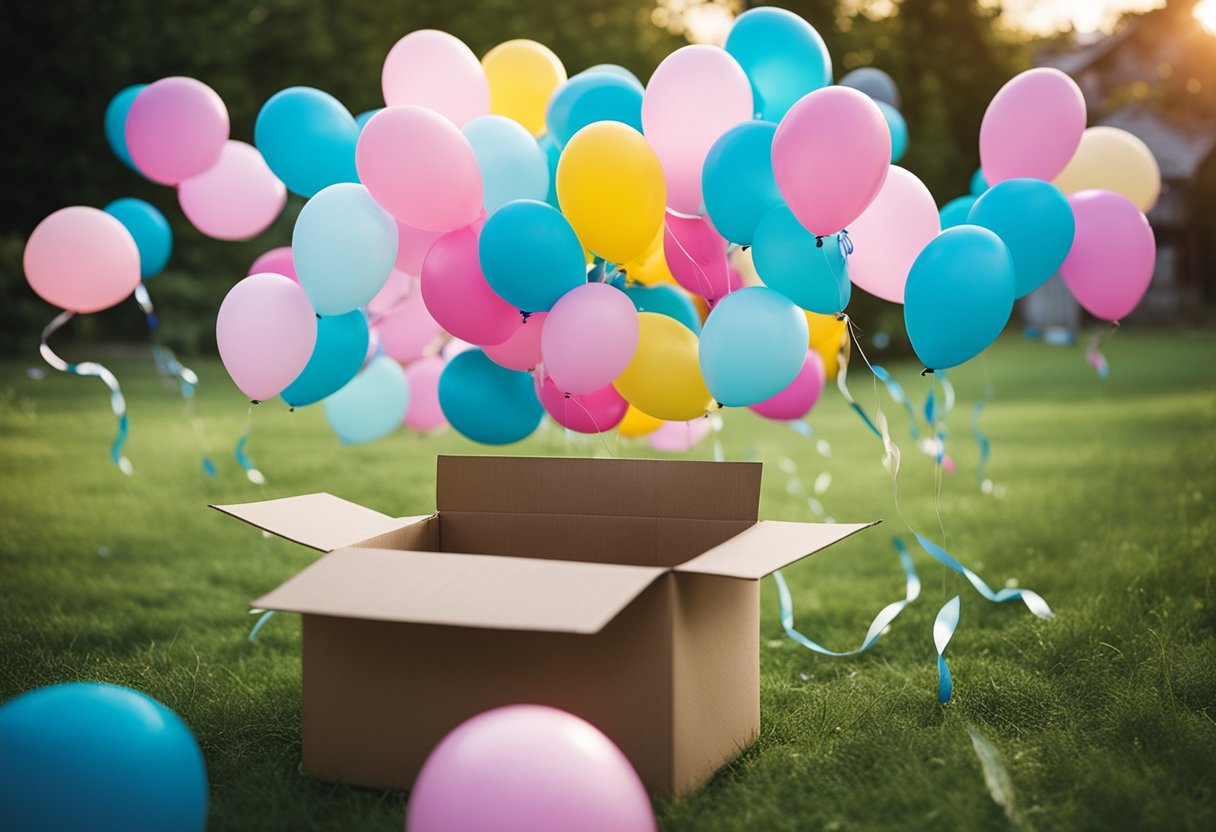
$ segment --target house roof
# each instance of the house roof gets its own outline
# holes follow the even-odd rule
[[[1138,27],[1138,20],[1132,20],[1110,35],[1102,37],[1098,40],[1080,44],[1078,48],[1055,54],[1043,56],[1036,62],[1039,66],[1055,68],[1075,78],[1079,74],[1107,55],[1131,36]]]

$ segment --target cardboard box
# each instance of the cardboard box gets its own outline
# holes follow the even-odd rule
[[[303,763],[318,778],[368,786],[408,788],[431,749],[457,724],[482,711],[512,703],[548,704],[588,719],[622,748],[651,792],[671,798],[693,790],[752,743],[759,733],[759,578],[869,526],[757,521],[761,471],[759,463],[445,456],[438,457],[436,513],[396,519],[325,493],[215,508],[267,531],[328,553],[252,605],[303,614]]]

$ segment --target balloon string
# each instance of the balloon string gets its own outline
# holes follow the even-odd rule
[[[274,614],[274,610],[264,610],[255,609],[250,611],[250,614],[256,614],[261,613],[259,618],[252,628],[248,636],[248,641],[253,644],[257,636],[261,630]]]
[[[1100,348],[1103,341],[1112,336],[1118,330],[1118,323],[1114,322],[1110,328],[1104,328],[1097,331],[1092,335],[1086,349],[1086,359],[1101,380],[1106,380],[1109,375],[1109,365],[1107,360]]]
[[[593,427],[605,450],[611,458],[615,458],[615,455],[609,446],[604,435],[604,431],[599,427],[598,422],[588,408],[572,394],[564,394],[566,403],[572,401],[585,413],[592,423]]]
[[[703,285],[706,291],[701,294],[708,299],[709,294],[712,290],[712,286],[707,275],[695,258],[687,251],[675,233],[671,231],[670,227],[665,216],[663,224],[665,232],[669,234],[680,250],[694,267],[697,271],[698,277],[698,282]],[[728,271],[726,290],[727,294],[731,292],[729,273]]]
[[[267,482],[264,474],[255,466],[252,460],[245,452],[245,448],[251,437],[253,420],[254,405],[250,404],[246,424],[244,431],[237,441],[234,450],[234,455],[237,462],[246,473],[247,478],[256,485],[263,485]]]
[[[64,311],[59,314],[42,330],[39,351],[44,360],[57,371],[89,377],[96,377],[106,385],[110,392],[110,405],[118,424],[116,437],[110,448],[110,458],[121,472],[129,476],[133,473],[132,462],[121,452],[128,436],[129,426],[125,398],[116,377],[104,365],[94,362],[69,363],[53,351],[49,344],[49,338],[72,319],[76,313],[69,311]]]
[[[849,389],[847,380],[852,346],[854,342],[852,335],[852,325],[850,319],[842,313],[842,318],[849,328],[844,337],[838,350],[838,367],[836,379],[838,389],[848,404],[857,414],[876,437],[882,439],[882,433],[862,407],[857,402]],[[865,361],[864,353],[858,345],[858,351]]]

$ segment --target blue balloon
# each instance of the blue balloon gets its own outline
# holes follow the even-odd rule
[[[461,434],[472,441],[494,445],[507,444],[522,440],[533,433],[540,422],[544,412],[535,391],[534,380],[529,373],[506,369],[493,362],[478,348],[459,353],[446,364],[439,381],[438,396],[441,410],[451,425]]]
[[[403,368],[393,359],[383,354],[372,359],[364,369],[344,386],[324,400],[323,405],[327,421],[344,444],[359,444],[372,442],[385,436],[400,428],[408,410],[410,398],[408,381]]]
[[[561,149],[549,134],[545,133],[537,140],[539,146],[545,155],[548,168],[548,179],[549,183],[545,201],[554,207],[560,209],[557,196],[556,185],[556,172],[561,153]]]
[[[595,72],[576,75],[557,88],[550,100],[546,115],[547,131],[559,147],[564,147],[581,128],[598,121],[615,121],[627,124],[642,132],[641,114],[643,90],[640,84],[613,73]]]
[[[880,101],[875,101],[887,123],[892,142],[891,162],[896,163],[902,159],[906,152],[908,143],[908,129],[905,119],[899,111],[890,105]]]
[[[309,87],[291,87],[278,92],[263,104],[255,123],[255,143],[271,170],[293,192],[308,198],[334,183],[359,183],[354,154],[361,128],[344,105],[328,93]]]
[[[726,406],[745,406],[767,400],[789,386],[800,372],[807,355],[809,333],[806,315],[782,294],[764,287],[749,287],[730,293],[718,301],[706,321],[700,338],[699,359],[706,386],[719,404]]]
[[[133,198],[121,198],[105,206],[104,211],[119,220],[127,229],[133,238],[139,251],[141,277],[147,280],[159,274],[165,267],[172,253],[173,237],[169,223],[160,211],[145,201]]]
[[[362,112],[354,117],[358,127],[361,132],[371,118],[385,108],[376,108]]]
[[[294,408],[310,405],[339,391],[358,374],[367,356],[370,337],[368,323],[362,310],[355,310],[343,315],[322,317],[318,319],[316,344],[308,363],[300,374],[280,395],[287,404]]]
[[[978,196],[985,192],[990,186],[981,167],[976,169],[972,176],[970,183],[970,193],[975,196]]]
[[[642,83],[634,73],[622,66],[614,64],[606,63],[592,66],[578,74],[591,74],[600,73],[613,75],[627,80],[635,84],[640,88],[643,87]]]
[[[127,688],[97,683],[71,683],[42,688],[19,696],[0,707],[0,829],[57,832],[156,832],[163,830],[202,832],[206,824],[207,782],[203,756],[190,730],[175,713],[147,695]]]
[[[566,218],[556,209],[546,203],[534,200],[518,200],[507,204],[489,217],[482,230],[479,243],[479,260],[484,275],[491,289],[502,298],[523,312],[547,311],[567,292],[586,282],[586,262],[581,243]]]
[[[532,135],[516,121],[500,115],[487,115],[470,120],[461,130],[472,147],[482,176],[483,186],[483,205],[487,214],[492,214],[508,202],[521,199],[544,201],[548,196],[550,185],[550,172],[545,153]]]
[[[705,207],[715,229],[726,239],[740,245],[751,245],[758,222],[775,206],[782,204],[782,198],[774,177],[771,158],[772,141],[778,125],[770,122],[757,120],[736,125],[719,137],[708,151],[703,168],[702,184]]]
[[[984,192],[970,210],[968,222],[994,231],[1009,248],[1015,267],[1015,297],[1020,298],[1035,290],[1054,275],[1069,254],[1075,233],[1075,220],[1069,201],[1056,186],[1043,180],[1028,178],[1005,180]]]
[[[297,218],[292,236],[292,256],[299,281],[317,312],[323,316],[343,315],[364,305],[374,297],[387,280],[395,264],[398,246],[397,222],[377,204],[362,185],[343,183],[330,186],[319,192],[306,203]]]
[[[840,81],[840,85],[856,89],[866,94],[877,103],[885,103],[898,110],[900,106],[900,97],[898,88],[894,81],[886,72],[874,67],[861,67],[847,73]]]
[[[137,84],[128,87],[117,93],[107,106],[104,117],[104,129],[108,144],[118,159],[133,170],[139,172],[132,159],[128,150],[125,135],[126,122],[130,108],[138,94],[148,85]]]
[[[736,19],[727,37],[725,48],[740,64],[750,79],[754,97],[754,108],[758,118],[777,123],[794,104],[807,93],[832,83],[831,59],[822,37],[806,20],[791,12],[771,6],[749,9]]]
[[[1013,260],[1005,243],[993,231],[973,225],[961,225],[944,231],[929,243],[913,263],[905,287],[904,315],[907,332],[916,354],[929,370],[943,370],[965,362],[982,351],[997,338],[1010,318],[1013,306],[1015,281]]]
[[[623,290],[633,303],[638,312],[652,312],[665,315],[678,321],[696,334],[700,333],[702,328],[700,315],[688,294],[677,287],[669,284],[660,284],[651,286],[635,285],[625,285]]]
[[[781,204],[767,213],[756,228],[751,252],[756,271],[766,286],[777,291],[804,309],[821,314],[836,314],[846,307],[851,297],[851,282],[848,275],[846,260],[836,235],[820,238],[805,229],[786,205]]]
[[[943,230],[967,223],[970,210],[977,200],[975,195],[965,195],[952,200],[942,207],[939,212],[941,228]]]

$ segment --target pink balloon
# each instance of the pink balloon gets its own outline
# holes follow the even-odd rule
[[[564,394],[547,375],[538,387],[538,397],[545,410],[559,425],[575,432],[589,434],[602,433],[615,427],[622,421],[629,406],[628,402],[609,384],[593,392],[581,394]]]
[[[691,215],[704,213],[701,183],[704,161],[714,142],[731,127],[754,116],[751,82],[734,57],[719,47],[706,45],[689,45],[672,52],[655,70],[645,90],[641,115],[644,134],[656,152],[664,172],[667,189],[667,205],[675,211]]]
[[[786,389],[767,400],[749,406],[751,410],[769,419],[786,421],[800,419],[807,415],[815,405],[825,385],[825,370],[821,357],[813,350],[808,350],[803,366],[794,380]]]
[[[892,166],[878,195],[859,217],[850,224],[849,231],[855,250],[847,262],[848,277],[856,285],[881,299],[903,304],[905,283],[913,263],[920,253],[940,232],[940,216],[934,198],[926,186],[913,174],[899,166]]]
[[[247,275],[251,275],[259,273],[271,273],[280,274],[298,283],[298,278],[296,274],[290,245],[271,249],[257,258],[248,270]]]
[[[311,357],[317,334],[316,314],[302,288],[288,278],[278,274],[262,273],[244,278],[228,292],[220,307],[217,319],[216,334],[220,357],[231,378],[242,392],[256,403],[277,395],[299,376]]]
[[[63,309],[79,313],[91,313],[112,307],[130,295],[140,283],[140,255],[134,239],[121,222],[106,212],[91,207],[73,206],[56,211],[41,221],[31,234],[25,246],[23,261],[26,278],[34,292],[48,302]]]
[[[446,362],[440,357],[426,357],[413,362],[406,366],[405,371],[410,393],[410,401],[404,421],[404,426],[423,432],[433,431],[443,426],[446,422],[439,403],[438,392],[438,383]]]
[[[1117,193],[1103,190],[1085,190],[1068,197],[1076,222],[1076,231],[1070,252],[1060,268],[1061,277],[1083,307],[1098,318],[1118,322],[1133,310],[1148,289],[1155,268],[1156,246],[1154,233],[1146,218],[1131,201]]]
[[[640,328],[637,310],[627,295],[609,284],[589,283],[574,288],[561,297],[550,310],[541,335],[541,354],[546,373],[563,392],[575,394],[591,393],[611,383],[629,365],[637,348]]]
[[[520,312],[491,290],[481,270],[478,249],[480,227],[474,226],[451,232],[440,238],[430,249],[423,264],[421,279],[422,294],[428,309],[439,325],[454,336],[480,346],[500,344],[513,335],[521,321]]]
[[[222,240],[244,240],[257,235],[271,225],[281,212],[286,202],[286,189],[283,183],[273,174],[256,148],[240,141],[227,141],[224,146],[218,161],[205,172],[185,180],[178,187],[178,199],[184,214],[197,229],[209,237]]]
[[[434,30],[418,30],[405,35],[393,46],[385,60],[382,72],[382,86],[386,105],[418,105],[439,113],[461,128],[469,120],[490,113],[490,92],[487,78],[480,62],[467,45],[457,38],[445,32]]]
[[[361,132],[356,149],[356,167],[361,181],[379,204],[402,222],[417,229],[442,232],[464,227],[477,220],[482,211],[482,180],[476,157],[471,145],[457,127],[439,114],[418,106],[403,105],[386,107],[371,118]]]
[[[424,302],[421,291],[414,284],[410,292],[378,316],[372,324],[379,335],[381,347],[386,354],[401,363],[411,362],[422,357],[426,351],[442,334],[442,329],[429,312]],[[411,285],[417,280],[406,276]]]
[[[413,293],[420,290],[418,281],[410,275],[394,267],[384,285],[366,306],[366,311],[369,317],[374,319],[386,314],[395,308]]]
[[[139,92],[129,109],[125,126],[125,138],[130,156],[137,169],[148,178],[161,184],[174,185],[206,171],[216,163],[229,137],[229,116],[223,101],[210,87],[192,78],[171,77],[156,81]]]
[[[429,755],[410,792],[405,825],[406,832],[460,832],[491,829],[503,832],[655,832],[657,826],[646,790],[624,754],[593,725],[566,712],[540,705],[511,705],[479,714],[453,729]]]
[[[837,233],[855,221],[877,196],[887,176],[891,157],[891,134],[881,111],[869,96],[849,87],[829,86],[811,92],[799,100],[782,119],[775,133],[772,148],[774,176],[779,189],[796,218],[811,233],[823,236]]]
[[[685,217],[669,212],[665,214],[664,231],[664,256],[671,274],[683,288],[708,300],[715,300],[727,294],[732,288],[728,255],[728,243],[716,230],[707,217]]]
[[[518,328],[504,343],[484,347],[485,355],[499,365],[513,370],[531,372],[541,361],[541,334],[549,313],[545,312],[532,313],[526,320],[521,320]]]
[[[985,178],[991,186],[1012,178],[1035,178],[1051,181],[1066,167],[1078,148],[1087,120],[1085,100],[1079,87],[1069,76],[1057,69],[1040,67],[1023,72],[1011,79],[998,91],[987,108],[980,128],[980,159]]]
[[[671,453],[681,453],[689,451],[705,438],[711,431],[710,418],[700,417],[684,422],[666,422],[645,437],[654,450]]]
[[[430,246],[446,232],[419,229],[398,221],[398,254],[395,267],[406,273],[414,276],[420,275],[423,262]]]

